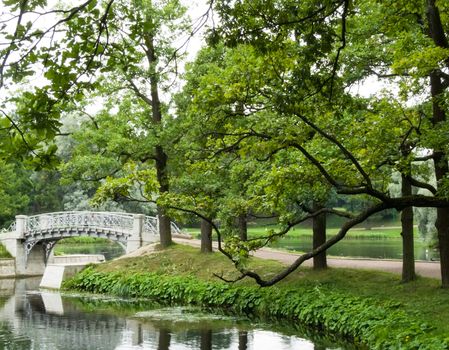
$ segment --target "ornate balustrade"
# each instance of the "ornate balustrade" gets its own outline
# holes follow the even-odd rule
[[[6,242],[12,255],[16,258],[16,263],[22,261],[25,263],[19,263],[18,273],[28,274],[27,269],[28,258],[34,252],[33,247],[39,244],[43,249],[43,262],[46,264],[54,246],[61,239],[72,237],[86,236],[109,239],[115,241],[121,245],[127,253],[134,251],[142,246],[159,240],[158,218],[136,214],[113,212],[67,211],[41,214],[32,216],[18,215],[15,222],[6,229],[2,229],[2,242]],[[178,226],[172,222],[171,227],[172,234],[180,234],[181,232]]]
[[[9,226],[4,232],[8,232],[16,234],[18,238],[22,240],[25,251],[25,262],[36,244],[40,242],[44,250],[46,262],[54,245],[61,239],[70,237],[87,236],[111,239],[119,243],[128,251],[139,247],[146,242],[153,242],[159,240],[158,220],[156,217],[146,216],[139,214],[112,212],[72,211],[40,214],[32,216],[28,216],[20,215],[16,217],[16,221]],[[171,229],[173,234],[182,233],[176,224],[171,223]],[[130,246],[130,241],[134,242]]]
[[[126,232],[127,231],[131,232],[133,228],[133,214],[105,212],[82,212],[70,211],[68,212],[59,212],[36,215],[27,217],[25,224],[24,231],[25,235],[31,234],[37,231],[66,228],[71,227],[77,227],[84,228],[88,227],[93,228],[107,228]]]
[[[26,236],[41,231],[48,231],[53,229],[76,228],[102,228],[111,229],[124,232],[131,232],[133,229],[135,214],[112,212],[73,211],[68,211],[64,212],[57,212],[34,215],[25,217],[23,232]],[[144,216],[143,227],[143,231],[152,234],[158,234],[158,221],[157,217],[148,216]],[[7,229],[1,229],[5,232],[11,232],[16,231],[18,222],[14,221]],[[171,229],[173,234],[180,234],[181,230],[175,223],[171,222]]]

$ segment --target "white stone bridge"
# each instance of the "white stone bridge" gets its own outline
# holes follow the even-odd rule
[[[55,244],[60,240],[65,238],[85,236],[108,239],[119,243],[127,253],[131,252],[145,245],[159,240],[158,219],[154,217],[137,214],[114,212],[69,211],[49,213],[31,216],[18,215],[14,223],[0,235],[0,241],[16,260],[16,275],[37,275],[42,274]],[[172,222],[171,227],[174,234],[180,233],[179,228]]]

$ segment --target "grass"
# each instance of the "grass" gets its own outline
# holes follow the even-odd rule
[[[105,272],[109,272],[126,271],[126,273],[139,273],[151,271],[159,274],[173,276],[189,276],[193,275],[205,281],[217,280],[216,274],[228,279],[236,278],[238,274],[233,267],[233,264],[223,255],[218,253],[204,254],[200,253],[198,248],[177,244],[173,244],[169,249],[138,257],[115,260],[102,264],[98,266],[98,271]],[[278,270],[281,265],[277,262],[268,260],[256,259],[251,259],[250,263],[250,267],[258,270],[263,270],[266,277],[272,275]]]
[[[437,336],[447,336],[449,332],[449,290],[444,290],[439,287],[439,281],[420,277],[417,281],[401,285],[399,276],[382,272],[344,269],[332,269],[317,272],[306,268],[300,268],[277,285],[281,287],[295,288],[306,285],[325,290],[341,292],[349,296],[375,299],[380,302],[397,302],[401,309],[413,318],[426,323],[433,327],[429,334]],[[145,256],[134,258],[121,259],[98,265],[97,270],[104,272],[119,272],[124,274],[154,272],[162,275],[177,276],[195,276],[201,280],[212,281],[218,281],[214,274],[229,278],[238,276],[232,265],[223,255],[218,253],[206,254],[199,253],[198,249],[181,245],[174,245],[168,249]],[[262,271],[262,275],[267,279],[285,266],[277,262],[251,258],[249,264],[252,269]],[[236,284],[245,285],[254,285],[253,280],[245,279]]]
[[[7,251],[5,247],[0,242],[0,258],[12,258],[11,254]]]
[[[346,236],[346,239],[401,239],[400,233],[401,229],[398,227],[374,227],[369,230],[362,228],[354,228],[349,231]],[[270,230],[276,230],[280,227],[273,225],[268,226],[252,226],[248,227],[248,237],[254,238],[264,236],[268,234]],[[310,228],[295,227],[284,236],[287,237],[294,238],[301,237],[312,237],[312,229]],[[184,228],[183,230],[196,237],[200,235],[200,230],[197,228]],[[331,236],[337,234],[340,228],[327,228],[327,234]],[[417,231],[415,228],[415,237],[417,237]]]
[[[293,287],[296,285],[306,283],[330,290],[337,290],[351,296],[366,297],[375,299],[381,301],[394,301],[400,303],[401,307],[408,315],[419,319],[433,327],[432,334],[438,336],[447,336],[449,333],[449,324],[447,321],[449,318],[449,290],[442,289],[438,280],[426,278],[418,278],[416,281],[404,284],[400,282],[400,277],[392,274],[374,271],[369,271],[345,269],[330,269],[326,271],[317,272],[310,269],[304,272],[300,279],[297,273],[291,278],[283,284]]]
[[[81,236],[79,237],[75,237],[65,238],[59,241],[58,244],[95,244],[99,243],[102,244],[107,243],[111,243],[111,241],[105,238],[100,238],[85,236]]]

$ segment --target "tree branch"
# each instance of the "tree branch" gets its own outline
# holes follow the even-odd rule
[[[349,0],[344,0],[343,7],[343,11],[341,23],[341,45],[338,47],[337,52],[333,66],[331,80],[330,90],[329,101],[332,100],[334,80],[337,73],[339,61],[339,58],[342,51],[346,46],[346,21],[348,13],[349,5]]]
[[[410,183],[412,185],[416,187],[423,188],[428,190],[434,195],[438,194],[437,193],[437,189],[435,187],[428,183],[422,182],[412,177],[413,176],[403,174],[403,175]]]
[[[152,105],[152,100],[147,96],[141,92],[132,79],[128,79],[128,81],[132,90],[133,90],[137,97],[138,97],[149,106],[151,107]]]
[[[19,134],[24,144],[29,151],[35,156],[39,158],[41,157],[34,151],[34,150],[28,142],[25,137],[25,135],[24,133],[15,121],[6,113],[2,110],[0,110],[0,111],[9,121],[13,127]]]

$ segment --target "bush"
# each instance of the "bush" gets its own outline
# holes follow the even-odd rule
[[[123,297],[134,297],[147,298],[170,304],[189,304],[223,309],[238,313],[252,314],[265,317],[290,320],[353,339],[354,343],[365,344],[374,349],[449,349],[449,337],[442,339],[427,335],[428,326],[413,319],[402,310],[399,303],[375,301],[369,298],[349,297],[340,293],[309,286],[292,289],[275,287],[265,288],[242,286],[234,286],[218,282],[204,282],[193,277],[177,276],[165,276],[153,273],[125,275],[118,273],[110,273],[96,272],[93,267],[89,267],[73,278],[64,283],[64,288],[93,293],[111,294]]]

